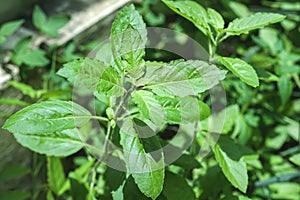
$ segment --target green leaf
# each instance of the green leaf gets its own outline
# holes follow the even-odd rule
[[[16,64],[18,63],[22,64],[23,63],[31,67],[41,67],[46,66],[49,62],[49,61],[45,56],[45,52],[41,50],[30,50],[23,54],[17,54],[15,58],[16,60]]]
[[[34,24],[36,28],[41,29],[46,25],[47,21],[47,17],[46,15],[43,11],[39,6],[35,6],[33,13],[32,20],[33,20],[33,24]]]
[[[89,120],[91,115],[87,110],[79,105],[69,101],[54,100],[52,101],[46,101],[39,103],[34,104],[23,109],[12,115],[5,123],[2,127],[15,134],[30,135],[42,136],[48,133],[53,133],[64,130],[69,129],[73,129],[77,126],[81,126],[86,124]]]
[[[262,28],[270,24],[273,24],[282,21],[285,17],[285,16],[280,14],[274,13],[256,13],[251,15],[236,19],[229,23],[228,28],[224,30],[230,35],[235,35],[246,34],[250,31],[257,29]]]
[[[0,44],[5,43],[7,41],[6,37],[5,37],[1,35],[0,36]]]
[[[85,58],[86,59],[81,59],[70,62],[64,65],[57,73],[59,75],[66,78],[71,83],[76,85],[76,87],[93,91],[97,90],[99,93],[103,93],[111,95],[115,95],[119,96],[123,94],[124,90],[121,84],[121,78],[115,69],[101,61],[95,59]]]
[[[234,13],[236,15],[239,17],[245,17],[251,14],[248,7],[242,3],[233,1],[229,1],[231,2],[228,2],[228,5],[230,8]]]
[[[191,155],[187,154],[183,154],[183,155],[179,157],[176,161],[171,164],[178,166],[179,166],[187,170],[189,169],[200,168],[201,166],[199,162]]]
[[[64,101],[57,100],[53,101],[47,101],[31,105],[21,110],[14,114],[7,120],[3,126],[3,128],[13,133],[17,141],[24,146],[38,153],[56,156],[67,156],[72,154],[81,149],[83,145],[80,138],[80,134],[76,127],[81,126],[87,123],[91,115],[87,110],[75,103]]]
[[[65,175],[62,163],[61,162],[60,158],[54,157],[47,157],[47,169],[48,183],[51,190],[57,195],[59,194],[59,192],[64,185],[65,183]]]
[[[293,91],[293,84],[289,77],[290,76],[284,75],[282,76],[281,76],[277,83],[281,100],[281,101],[283,105],[287,103],[290,98],[291,95]]]
[[[69,178],[70,182],[72,199],[77,200],[87,199],[88,191],[88,179],[89,175],[92,170],[93,164],[94,166],[95,161],[93,158],[86,163],[82,165],[74,171],[70,172],[69,174]]]
[[[181,120],[181,116],[180,105],[178,98],[165,97],[155,96],[156,99],[163,108],[166,114],[166,119],[165,119],[168,124],[180,124]]]
[[[18,20],[14,21],[8,22],[2,25],[0,29],[0,35],[3,36],[7,36],[13,34],[24,22],[24,20]]]
[[[24,101],[19,100],[15,99],[5,98],[0,98],[0,104],[13,105],[23,106],[27,106],[30,105],[30,104]]]
[[[160,130],[165,124],[165,112],[162,107],[155,98],[155,95],[154,97],[153,93],[143,90],[139,90],[133,93],[133,99],[134,101],[138,106],[140,110],[140,111],[145,118],[149,119],[154,123],[157,128],[157,130]]]
[[[166,116],[166,119],[165,119],[168,124],[180,124],[181,120],[181,110],[179,99],[174,97],[165,97],[155,96],[155,98],[162,107],[165,112]],[[210,109],[208,105],[201,101],[198,101],[199,109],[200,118],[198,119],[203,120],[210,116]]]
[[[46,24],[43,26],[42,31],[46,34],[53,37],[58,37],[58,31],[68,23],[69,19],[66,15],[58,14],[60,15],[57,15],[50,17]]]
[[[41,32],[53,37],[57,37],[58,35],[58,30],[64,26],[69,20],[69,19],[66,15],[60,14],[53,16],[48,19],[47,18],[46,14],[43,11],[39,6],[35,6],[32,18],[33,18],[33,24],[34,24],[36,28],[38,28]]]
[[[146,72],[143,78],[142,78],[136,83],[139,85],[144,86],[145,89],[151,89],[155,93],[160,96],[167,96],[171,97],[175,96],[184,97],[190,95],[195,95],[203,92],[210,89],[219,83],[219,81],[225,78],[226,71],[220,70],[214,65],[208,63],[203,61],[197,60],[190,60],[186,61],[182,60],[177,60],[167,63],[147,62],[146,67]]]
[[[14,135],[17,141],[22,145],[37,153],[44,154],[51,156],[65,157],[73,154],[80,150],[83,146],[83,144],[80,136],[80,132],[76,129],[68,129],[62,131],[53,133],[35,134],[26,134],[14,133]]]
[[[0,193],[0,199],[7,200],[24,200],[28,199],[31,195],[29,192],[25,191],[17,190],[13,190],[15,191],[8,191],[4,193]]]
[[[123,95],[125,91],[124,87],[122,87],[121,80],[121,78],[118,73],[114,68],[110,67],[109,67],[104,70],[105,71],[101,74],[101,78],[99,82],[98,81],[97,89],[98,93],[102,93],[110,95],[119,96]]]
[[[205,9],[199,4],[193,1],[171,1],[163,0],[164,3],[175,12],[190,21],[201,31],[206,35],[210,35],[211,33],[210,26],[209,28],[208,21],[208,15]]]
[[[185,179],[175,174],[168,172],[166,174],[165,182],[164,186],[163,193],[166,198],[171,200],[176,199],[181,199],[192,200],[196,199],[192,188],[190,187]]]
[[[71,193],[72,199],[77,200],[82,200],[87,199],[88,193],[89,192],[88,189],[87,183],[80,181],[79,177],[75,176],[77,175],[73,173],[70,173],[69,177],[71,186]]]
[[[139,189],[135,183],[133,178],[131,177],[133,176],[129,176],[126,181],[123,187],[122,196],[121,195],[117,198],[116,199],[116,194],[114,200],[133,200],[149,200],[149,198],[148,198],[144,195],[143,194]]]
[[[238,105],[230,105],[230,106],[222,110],[221,112],[214,116],[212,116],[201,122],[201,129],[205,130],[209,130],[211,132],[219,132],[219,126],[213,126],[213,122],[215,122],[224,123],[222,127],[221,133],[224,134],[228,134],[232,129],[239,115],[239,109]]]
[[[144,148],[143,144],[138,134],[137,125],[135,125],[133,120],[126,118],[124,120],[120,130],[120,136],[121,138],[120,143],[123,148],[125,161],[126,163],[127,169],[132,175],[141,192],[143,193],[148,197],[155,199],[161,192],[163,187],[164,177],[164,163],[162,155],[158,162],[153,158],[151,154],[146,152]]]
[[[45,52],[41,50],[38,49],[36,50],[31,49],[30,46],[31,42],[30,39],[26,38],[18,42],[14,49],[15,53],[13,54],[11,58],[14,63],[18,65],[22,65],[23,63],[31,67],[39,67],[46,66],[49,62],[49,61],[45,56]]]
[[[46,199],[49,200],[55,200],[55,199],[51,191],[48,190],[47,193],[47,195]]]
[[[13,81],[9,81],[9,84],[13,87],[19,90],[25,95],[27,95],[33,99],[35,98],[39,98],[42,94],[46,92],[47,91],[41,90],[36,90],[34,89],[29,85],[19,82]]]
[[[296,154],[295,154],[289,158],[290,161],[295,164],[299,166],[300,166],[300,153]]]
[[[104,176],[104,178],[107,186],[109,187],[110,191],[115,191],[120,187],[121,187],[125,179],[126,175],[124,172],[108,167],[107,166]]]
[[[57,74],[67,79],[70,83],[74,84],[75,81],[78,74],[78,72],[82,65],[84,61],[84,59],[79,59],[72,61],[65,64],[64,64],[62,68],[58,70]]]
[[[241,191],[245,193],[247,189],[248,182],[248,178],[246,165],[242,158],[241,151],[237,145],[231,140],[227,138],[221,136],[217,144],[213,147],[213,151],[216,159],[220,166],[223,172],[226,177],[234,187],[238,188]]]
[[[208,14],[209,19],[209,23],[217,30],[223,29],[224,27],[225,22],[224,21],[223,17],[215,10],[211,8],[208,8],[207,12]]]
[[[30,173],[30,169],[21,165],[10,165],[3,167],[0,172],[0,181],[7,181],[19,178],[24,176]]]
[[[218,60],[228,69],[236,76],[238,77],[244,82],[249,85],[253,87],[255,87],[259,86],[259,82],[258,77],[255,70],[254,71],[253,67],[244,61],[238,58],[223,57],[219,56],[218,55]]]
[[[124,71],[128,72],[136,68],[142,67],[140,66],[144,64],[143,58],[145,54],[145,46],[147,39],[147,35],[146,26],[140,14],[135,9],[134,5],[125,6],[118,14],[113,23],[112,28],[111,35],[112,49],[114,58],[117,65],[122,72]]]

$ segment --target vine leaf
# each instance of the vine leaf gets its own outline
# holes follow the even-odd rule
[[[253,87],[255,87],[259,86],[259,82],[257,74],[253,67],[244,61],[238,58],[223,57],[219,56],[218,55],[218,60],[228,69],[236,76],[238,77],[244,82],[249,85]]]
[[[145,46],[147,39],[147,35],[146,26],[140,14],[135,9],[134,5],[130,5],[123,8],[118,14],[113,23],[112,27],[111,36],[112,50],[115,62],[121,71],[124,72],[124,71],[128,72],[134,69],[139,68],[144,64],[143,58],[145,54]]]
[[[235,35],[246,34],[250,31],[257,29],[262,28],[270,24],[276,23],[282,21],[285,17],[285,16],[280,14],[274,13],[263,13],[259,12],[252,15],[236,19],[229,23],[228,28],[224,30],[230,35]]]
[[[190,60],[186,61],[182,60],[177,60],[169,63],[149,62],[146,63],[146,72],[143,78],[142,78],[136,83],[139,85],[143,85],[145,89],[150,89],[156,94],[160,96],[167,96],[171,97],[175,96],[182,97],[199,94],[211,88],[219,83],[219,81],[225,78],[226,71],[222,70],[219,70],[216,66],[203,61],[197,60]]]
[[[133,177],[141,192],[145,194],[147,197],[151,197],[152,199],[156,199],[161,192],[163,187],[164,179],[164,165],[163,156],[161,152],[160,158],[157,162],[150,153],[147,153],[140,137],[139,136],[139,132],[135,123],[131,118],[125,118],[120,130],[120,144],[123,146],[124,156],[128,172],[132,174]],[[156,144],[152,145],[160,145],[158,139]]]
[[[241,153],[240,154],[241,151],[237,145],[231,140],[227,138],[224,137],[220,137],[217,144],[213,147],[213,151],[216,159],[220,166],[225,176],[230,182],[233,186],[237,188],[241,191],[245,193],[247,189],[248,182],[248,178],[246,164],[243,160]]]

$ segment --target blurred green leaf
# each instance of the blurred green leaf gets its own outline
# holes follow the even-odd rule
[[[0,174],[0,181],[8,181],[10,180],[19,178],[24,176],[30,173],[31,172],[30,169],[21,165],[8,165],[1,169]]]
[[[9,191],[4,193],[0,193],[0,199],[7,200],[25,200],[27,199],[32,195],[28,192],[19,190],[15,190],[13,191]]]
[[[14,21],[8,22],[2,25],[1,24],[0,31],[0,35],[3,36],[7,36],[13,34],[24,22],[24,20],[18,20]]]
[[[293,90],[293,84],[289,77],[286,75],[284,75],[280,77],[278,83],[277,83],[281,100],[282,104],[286,104],[290,98],[291,95]]]
[[[300,166],[300,153],[296,154],[290,157],[289,160],[293,163],[299,166]]]
[[[188,184],[185,178],[181,177],[178,175],[168,172],[166,174],[164,187],[163,192],[164,196],[169,200],[178,199],[185,199],[192,200],[196,199],[195,196],[195,195],[192,189]]]
[[[60,158],[54,157],[47,157],[47,169],[48,183],[50,188],[54,193],[58,195],[65,182],[65,175],[62,163],[61,162]]]

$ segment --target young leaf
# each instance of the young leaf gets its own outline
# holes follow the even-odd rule
[[[162,153],[161,158],[158,162],[152,157],[150,153],[146,153],[146,152],[139,136],[139,132],[136,128],[133,120],[126,118],[123,122],[120,131],[120,138],[121,136],[120,144],[122,145],[127,168],[132,175],[135,181],[142,193],[143,193],[148,197],[155,199],[161,192],[163,187],[164,177],[164,162],[162,158]],[[159,143],[155,145],[160,145]]]
[[[112,28],[111,35],[112,49],[114,58],[117,65],[122,72],[127,71],[128,72],[135,68],[141,67],[144,62],[143,58],[145,54],[145,50],[144,50],[147,39],[147,35],[146,26],[140,14],[135,9],[134,5],[130,5],[123,8],[118,14],[113,23]]]
[[[213,147],[213,151],[216,159],[220,166],[224,174],[234,187],[238,188],[241,191],[245,193],[247,189],[248,182],[248,178],[246,165],[242,158],[241,152],[239,148],[234,142],[229,139],[221,136],[217,144]]]
[[[133,93],[133,99],[134,101],[138,106],[141,112],[145,118],[149,119],[156,125],[157,129],[158,130],[159,130],[164,126],[165,120],[165,112],[161,106],[155,98],[155,97],[153,94],[153,93],[143,90],[139,90]]]
[[[39,103],[34,104],[23,109],[14,114],[7,120],[2,127],[15,134],[20,134],[27,135],[25,134],[41,136],[45,135],[49,133],[53,133],[61,131],[68,129],[73,129],[78,126],[82,126],[88,122],[91,115],[87,110],[79,105],[69,101],[54,100],[52,101],[46,101]]]
[[[211,8],[207,8],[209,9],[207,11],[209,19],[209,23],[217,30],[220,30],[224,28],[224,24],[225,24],[223,17],[215,10]]]
[[[249,85],[253,87],[255,87],[259,86],[259,81],[256,72],[253,67],[244,61],[238,58],[223,57],[217,56],[218,60],[228,69],[236,76],[238,77],[244,82]]]
[[[8,22],[2,25],[0,29],[0,35],[3,36],[7,36],[13,34],[24,22],[24,20],[18,20],[14,21]]]
[[[110,67],[109,67],[104,70],[105,71],[101,74],[101,78],[97,85],[97,91],[100,93],[102,93],[110,95],[119,96],[123,95],[125,91],[124,87],[122,87],[121,78],[118,73],[114,68]]]
[[[262,28],[270,24],[273,24],[282,21],[285,17],[285,16],[280,14],[274,13],[255,13],[255,14],[248,16],[236,19],[229,23],[228,28],[224,30],[230,35],[235,35],[246,34],[250,31],[257,29]]]
[[[214,86],[219,83],[219,81],[225,78],[226,71],[218,70],[215,65],[209,64],[203,61],[197,60],[190,60],[186,61],[182,60],[177,60],[169,63],[146,63],[146,72],[143,78],[142,78],[136,83],[139,85],[143,85],[145,89],[151,89],[155,93],[160,96],[168,96],[172,97],[175,96],[184,97],[190,95],[195,95],[203,92],[210,89]]]
[[[175,12],[190,21],[201,31],[207,36],[211,34],[211,31],[207,21],[208,17],[206,10],[199,4],[193,1],[173,1],[163,0],[164,3]]]
[[[54,193],[58,195],[59,192],[63,186],[65,182],[65,175],[62,163],[61,162],[60,158],[54,157],[47,157],[47,169],[48,183],[50,188]]]

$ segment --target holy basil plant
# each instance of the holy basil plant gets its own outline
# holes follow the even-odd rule
[[[2,127],[13,133],[19,143],[35,152],[47,155],[52,162],[58,162],[50,156],[61,157],[70,156],[88,145],[82,139],[81,130],[93,119],[102,125],[100,133],[122,149],[122,155],[118,157],[124,164],[127,171],[127,178],[114,188],[113,199],[120,199],[127,198],[126,190],[133,181],[145,197],[141,198],[162,199],[182,198],[195,199],[193,191],[187,182],[168,170],[165,166],[167,153],[159,150],[168,144],[168,140],[162,140],[168,131],[168,127],[176,127],[187,124],[194,125],[185,127],[197,127],[198,134],[210,131],[206,126],[211,117],[208,105],[202,101],[201,95],[215,86],[224,79],[227,71],[217,67],[213,61],[217,61],[248,85],[256,88],[259,84],[258,77],[254,68],[241,59],[237,58],[224,57],[216,55],[216,48],[223,40],[231,36],[245,34],[252,30],[283,20],[284,16],[270,13],[259,13],[230,22],[226,29],[221,15],[213,9],[205,9],[194,1],[164,1],[165,4],[177,13],[189,20],[209,39],[210,61],[181,59],[167,62],[148,61],[144,59],[147,39],[147,32],[145,23],[133,5],[126,6],[118,14],[112,25],[109,49],[113,57],[112,59],[98,59],[86,58],[73,61],[66,64],[58,71],[58,75],[66,78],[75,87],[83,92],[82,88],[91,93],[96,102],[103,107],[93,114],[90,110],[75,102],[58,100],[44,101],[28,106],[12,115]],[[246,192],[248,180],[245,158],[242,153],[241,147],[225,136],[233,126],[232,118],[226,118],[223,131],[214,134],[219,135],[220,140],[212,149],[216,159],[226,177],[232,185],[241,191]],[[239,116],[239,108],[235,104],[222,111],[233,118]],[[174,196],[174,189],[169,183],[180,185],[179,190],[184,190],[181,196]],[[71,176],[66,188],[74,186],[75,177],[79,175],[74,172]],[[59,196],[64,193],[57,188],[51,191]],[[84,197],[92,197],[95,192],[85,192]],[[93,183],[92,187],[84,186],[86,190],[93,190]],[[156,154],[152,154],[153,149],[158,150]],[[104,151],[109,147],[104,143]],[[93,162],[89,165],[95,165],[100,164]],[[146,133],[155,133],[150,136]]]

